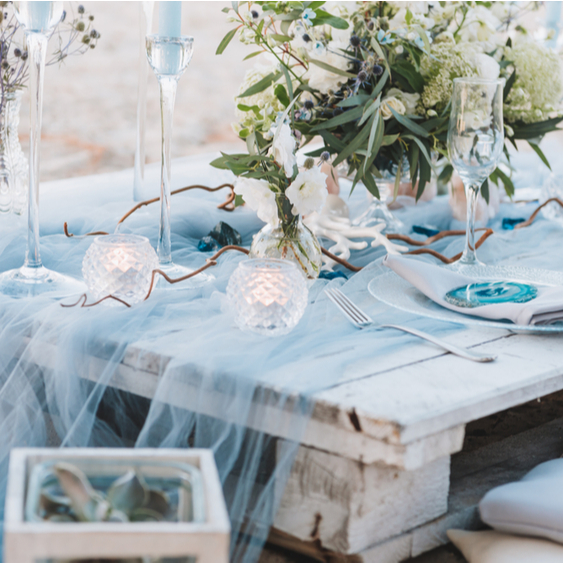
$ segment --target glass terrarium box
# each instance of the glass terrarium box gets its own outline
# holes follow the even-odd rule
[[[4,563],[228,563],[230,526],[220,483],[212,452],[208,450],[99,448],[56,449],[22,448],[11,451],[6,502],[4,537]]]

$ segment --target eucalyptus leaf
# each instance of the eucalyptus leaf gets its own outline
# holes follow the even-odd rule
[[[237,32],[237,28],[233,28],[227,33],[220,43],[216,51],[216,55],[218,55],[222,54],[233,38]]]
[[[242,98],[250,96],[261,92],[270,86],[274,82],[280,78],[281,74],[279,71],[275,73],[271,73],[266,76],[262,79],[239,95],[238,98]]]
[[[396,111],[393,108],[389,107],[393,115],[398,122],[417,135],[427,138],[430,134],[422,127],[407,117],[400,114]]]
[[[325,70],[344,77],[349,78],[355,78],[356,75],[333,66],[313,58],[308,58],[309,62]]]
[[[529,140],[528,143],[530,146],[536,153],[542,161],[549,169],[550,171],[552,170],[548,160],[543,152],[540,148],[538,144],[534,143]]]

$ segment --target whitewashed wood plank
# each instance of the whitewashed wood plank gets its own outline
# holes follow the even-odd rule
[[[363,431],[372,435],[382,420],[384,425],[391,419],[400,426],[399,439],[404,443],[480,418],[563,388],[563,355],[561,351],[562,337],[517,334],[477,347],[481,350],[499,354],[498,360],[489,364],[477,364],[448,355],[356,381],[319,393],[316,398],[330,404],[337,402],[343,410],[354,408]]]
[[[449,487],[449,457],[439,459],[413,471],[404,471],[376,465],[368,465],[302,446],[298,452],[290,475],[285,487],[279,509],[274,522],[275,527],[304,541],[319,539],[324,548],[341,553],[357,553],[369,546],[395,536],[416,526],[434,519],[447,511],[447,502]]]

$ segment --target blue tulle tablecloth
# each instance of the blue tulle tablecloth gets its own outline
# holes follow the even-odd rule
[[[133,308],[99,306],[89,309],[65,309],[45,296],[15,301],[0,296],[0,506],[2,510],[9,451],[13,446],[125,446],[210,447],[214,450],[233,525],[232,561],[256,561],[276,509],[275,481],[282,484],[313,407],[315,394],[345,380],[348,365],[386,352],[407,355],[414,338],[394,331],[358,332],[334,307],[322,291],[329,284],[341,286],[376,321],[405,323],[441,335],[461,327],[415,317],[376,302],[365,289],[377,270],[373,262],[384,255],[382,248],[353,252],[350,262],[367,267],[354,276],[342,269],[350,279],[318,280],[310,288],[309,305],[298,327],[287,336],[273,339],[240,332],[226,306],[225,289],[230,275],[244,255],[234,252],[224,254],[212,271],[216,281],[198,290],[155,292],[149,300]],[[80,277],[82,259],[92,239],[65,238],[63,223],[76,235],[92,231],[113,231],[117,221],[132,205],[132,170],[50,183],[41,186],[41,247],[44,266]],[[549,269],[563,270],[563,226],[540,217],[531,227],[518,231],[502,230],[502,217],[528,217],[537,204],[505,204],[490,225],[495,231],[478,252],[486,263],[518,264]],[[216,208],[226,194],[192,191],[172,197],[172,249],[174,262],[199,268],[210,254],[197,251],[197,243],[222,219],[240,232],[246,246],[261,224],[253,212],[242,207],[229,214]],[[119,391],[119,367],[132,347],[169,358],[157,366],[159,375],[151,402]],[[25,249],[26,217],[0,216],[0,267],[2,271],[22,265]],[[233,179],[229,174],[209,167],[211,155],[174,161],[172,189],[198,183],[214,186]],[[453,223],[446,196],[395,212],[406,225],[430,225],[440,230],[464,226]],[[294,441],[275,452],[275,440],[260,431],[247,429],[252,404],[270,405],[268,425],[286,424],[284,435]],[[518,187],[538,187],[549,172],[533,153],[518,156],[515,178]],[[151,205],[128,218],[120,231],[145,235],[156,245],[159,205]],[[432,247],[450,257],[463,249],[463,237],[441,240]],[[358,188],[348,203],[354,211],[365,205],[365,194]],[[148,169],[149,180],[158,186],[160,168],[153,166]],[[546,151],[555,167],[559,167],[556,148]],[[242,528],[257,540],[246,542],[237,535]],[[134,369],[143,353],[128,359]]]

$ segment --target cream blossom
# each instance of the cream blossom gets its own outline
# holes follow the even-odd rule
[[[462,42],[478,42],[482,43],[485,50],[489,50],[495,46],[492,40],[497,35],[497,31],[501,24],[500,20],[496,16],[493,12],[484,6],[480,5],[469,9],[459,35]]]
[[[310,169],[301,171],[287,189],[285,193],[289,200],[293,206],[292,211],[294,215],[305,215],[321,209],[328,195],[326,184],[327,175],[321,171],[317,166]]]
[[[310,87],[319,91],[324,94],[327,94],[329,90],[337,90],[340,83],[346,82],[346,78],[340,75],[326,70],[310,62],[309,68],[304,78],[308,78]],[[323,51],[315,54],[314,58],[324,63],[344,71],[348,71],[349,59],[340,52],[349,46],[343,42],[335,41],[331,41]]]
[[[420,99],[420,94],[416,93],[410,93],[404,92],[397,88],[391,88],[387,93],[386,98],[396,98],[404,105],[405,109],[405,113],[411,115],[415,113],[416,107]]]
[[[287,123],[278,124],[278,130],[274,135],[273,143],[269,153],[273,157],[277,164],[284,168],[285,175],[289,178],[293,176],[294,168],[296,164],[295,150],[296,146],[296,141],[291,131],[290,127]]]
[[[393,110],[399,114],[404,115],[406,114],[406,110],[405,106],[401,100],[397,97],[386,97],[381,104],[381,114],[384,120],[390,119],[393,115],[391,110]]]
[[[243,198],[248,207],[257,212],[257,216],[263,221],[276,227],[278,221],[277,208],[275,194],[271,189],[269,183],[264,180],[240,177],[235,184],[234,192]]]
[[[500,65],[495,59],[490,56],[483,53],[476,53],[474,60],[475,69],[479,77],[485,79],[497,79],[500,74]]]

